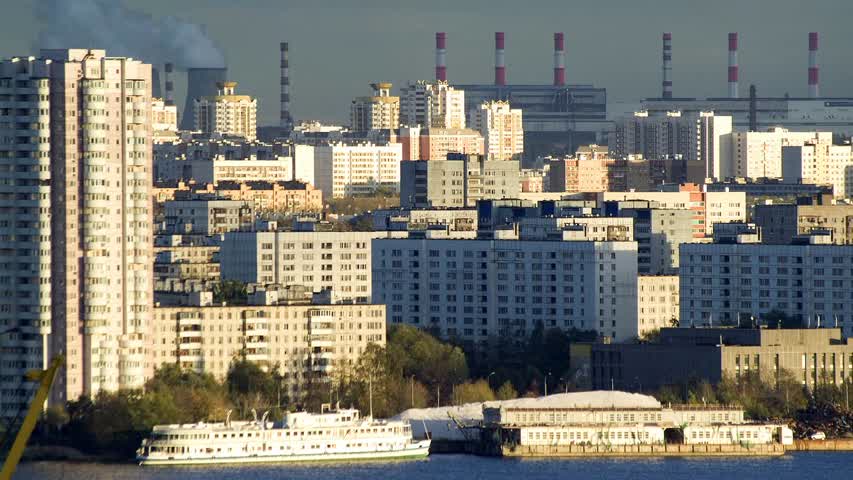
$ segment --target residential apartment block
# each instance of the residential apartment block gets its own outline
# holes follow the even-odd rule
[[[522,125],[522,110],[517,108],[511,108],[509,103],[504,101],[489,101],[482,104],[477,108],[471,111],[469,124],[471,128],[479,132],[485,142],[485,155],[488,160],[501,160],[520,159],[524,149],[524,135]]]
[[[398,144],[379,145],[371,143],[351,145],[339,143],[313,147],[313,180],[309,180],[328,198],[339,198],[357,195],[372,195],[382,188],[397,192],[400,185],[400,164],[402,156],[402,146]]]
[[[481,156],[449,154],[447,160],[431,160],[409,161],[401,162],[400,204],[405,208],[452,207],[472,207],[480,199],[494,199],[517,198],[519,193],[519,163],[515,160],[486,160]]]
[[[446,160],[449,153],[454,153],[476,155],[483,155],[485,148],[484,140],[478,131],[470,129],[424,128],[416,126],[401,127],[399,136],[396,140],[402,145],[403,153],[402,160]]]
[[[156,182],[153,188],[155,201],[161,203],[171,200],[178,200],[206,196],[213,196],[246,203],[252,206],[256,212],[270,211],[279,212],[317,212],[323,209],[322,192],[310,184],[298,181],[253,181],[241,182],[225,181],[214,184],[178,181],[180,182]]]
[[[680,321],[682,326],[714,324],[734,325],[750,321],[751,317],[758,318],[772,311],[778,311],[800,320],[805,325],[839,326],[846,335],[853,335],[853,246],[815,243],[826,241],[824,236],[811,236],[802,244],[774,245],[751,243],[683,244],[680,249]]]
[[[188,234],[211,235],[220,234],[231,231],[250,229],[254,222],[254,213],[251,205],[246,202],[240,201],[216,198],[195,198],[193,199],[167,201],[164,205],[164,220],[161,228],[163,233],[176,234]]]
[[[401,88],[400,119],[401,126],[420,126],[426,128],[439,128],[462,129],[466,127],[465,97],[464,92],[451,86],[445,81],[438,81],[432,82],[418,81]]]
[[[763,243],[779,244],[790,244],[796,236],[818,231],[826,231],[830,232],[832,243],[838,245],[853,245],[853,205],[847,204],[815,203],[817,204],[772,204],[758,205],[754,206],[753,221],[761,230],[761,238]]]
[[[707,177],[722,179],[731,176],[729,166],[732,162],[732,117],[716,115],[712,112],[702,112],[686,113],[675,111],[658,114],[643,111],[616,120],[611,136],[610,146],[612,158],[625,159],[632,155],[639,155],[652,162],[679,160],[684,162],[683,172],[686,177],[683,181],[694,182],[701,182]],[[668,164],[669,169],[673,169],[677,165]]]
[[[796,132],[781,128],[775,128],[762,132],[732,132],[732,165],[723,172],[725,177],[766,178],[783,178],[783,146],[802,146],[806,144],[832,145],[832,132]],[[806,173],[821,170],[806,167]],[[798,177],[803,178],[803,167]]]
[[[220,252],[222,280],[236,280],[246,283],[289,285],[304,285],[314,292],[331,290],[334,300],[361,303],[371,302],[371,239],[392,234],[384,232],[251,231],[225,233]],[[397,235],[406,235],[403,231]]]
[[[193,129],[206,134],[219,134],[242,137],[249,141],[254,141],[257,137],[257,100],[247,95],[239,95],[235,94],[237,82],[222,82],[217,85],[219,93],[215,96],[198,98],[193,100]]]
[[[644,275],[640,274],[637,281],[638,317],[639,334],[642,336],[665,328],[677,326],[680,313],[679,308],[680,297],[679,290],[679,277],[675,275]]]
[[[318,304],[309,302],[224,306],[207,304],[203,306],[161,307],[154,309],[153,346],[150,355],[154,367],[175,363],[183,368],[211,374],[220,379],[224,379],[233,360],[242,356],[266,369],[278,366],[282,377],[282,396],[287,395],[291,401],[298,401],[307,382],[329,381],[345,374],[358,360],[370,344],[384,346],[386,326],[384,305]]]
[[[523,343],[538,323],[550,328],[593,330],[616,341],[626,341],[638,337],[637,301],[636,242],[539,241],[468,239],[374,239],[372,260],[374,302],[387,304],[389,323],[407,324],[431,330],[445,338],[456,338],[482,351],[493,340],[504,338]]]
[[[60,403],[105,391],[141,387],[151,369],[145,355],[151,316],[153,274],[151,188],[152,171],[151,66],[129,58],[109,57],[104,50],[73,49],[69,50],[42,50],[39,57],[17,57],[0,61],[0,171],[5,179],[0,186],[0,326],[0,412],[11,416],[29,404],[31,391],[21,387],[21,379],[28,370],[45,368],[53,356],[64,355],[66,361],[55,380],[50,401]]]
[[[193,139],[184,141],[162,143],[155,145],[154,177],[157,181],[164,182],[194,181],[198,183],[215,183],[229,181],[241,182],[248,181],[288,181],[294,179],[295,172],[294,161],[294,147],[288,144],[241,141],[237,139]]]
[[[782,178],[791,183],[810,183],[822,185],[833,185],[835,197],[848,197],[853,196],[853,148],[850,144],[842,145],[835,145],[824,143],[808,143],[798,146],[782,146]]]
[[[366,132],[372,130],[382,130],[397,129],[399,125],[400,97],[390,95],[392,84],[387,82],[370,84],[374,95],[365,97],[357,97],[352,102],[350,116],[352,130],[356,132]]]

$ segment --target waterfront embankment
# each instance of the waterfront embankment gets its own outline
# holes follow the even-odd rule
[[[842,439],[812,440],[795,440],[794,445],[788,447],[789,450],[798,451],[853,451],[853,439],[849,438]]]
[[[785,454],[785,447],[779,443],[754,445],[742,444],[713,445],[707,444],[686,445],[682,444],[642,445],[576,445],[554,446],[533,445],[523,446],[504,446],[501,453],[505,457],[651,457],[686,457],[690,456],[705,457],[779,456]]]

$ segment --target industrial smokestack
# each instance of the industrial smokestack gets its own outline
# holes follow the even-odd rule
[[[817,62],[818,44],[818,32],[809,32],[808,78],[808,92],[809,98],[819,98],[819,70]]]
[[[289,76],[289,65],[288,54],[289,46],[287,42],[282,42],[280,45],[280,126],[283,130],[288,131],[292,128],[293,123],[290,111]]]
[[[554,86],[565,86],[565,59],[564,32],[556,32],[554,35],[554,75],[553,82]]]
[[[729,98],[739,98],[738,77],[738,61],[737,57],[738,43],[738,33],[729,33],[728,38],[728,94]]]
[[[672,58],[672,34],[668,32],[662,34],[662,98],[668,99],[672,98],[672,80],[671,76],[672,68],[671,62]]]
[[[166,63],[164,71],[165,81],[165,104],[170,106],[175,104],[174,101],[174,92],[173,75],[173,71],[174,67],[172,63]]]
[[[194,100],[200,98],[214,96],[218,94],[217,84],[227,80],[227,68],[191,68],[187,70],[187,92],[185,106],[181,116],[180,129],[185,130],[192,130],[194,121]]]
[[[152,66],[151,73],[151,94],[152,98],[163,98],[163,96],[160,79],[160,72],[159,68]]]
[[[447,81],[446,52],[446,32],[437,32],[435,35],[436,50],[435,67],[435,79],[438,81]]]
[[[757,92],[755,84],[750,85],[749,92],[749,131],[754,132],[758,131],[757,104]]]
[[[495,32],[495,85],[501,86],[506,85],[506,80],[505,57],[504,53],[505,37],[504,32]]]

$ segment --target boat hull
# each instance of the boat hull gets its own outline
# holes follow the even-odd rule
[[[359,461],[386,460],[394,460],[423,458],[429,456],[429,442],[420,442],[416,447],[391,451],[375,451],[305,454],[273,455],[257,455],[241,457],[227,457],[223,456],[203,458],[158,458],[138,457],[137,459],[140,465],[147,466],[204,465],[223,464],[259,464],[282,463],[311,462]]]

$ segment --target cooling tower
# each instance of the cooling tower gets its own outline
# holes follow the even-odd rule
[[[193,100],[202,97],[214,96],[218,94],[217,84],[226,81],[227,77],[227,68],[191,68],[187,70],[187,87],[185,107],[181,116],[180,129],[185,130],[191,130],[193,127]]]

